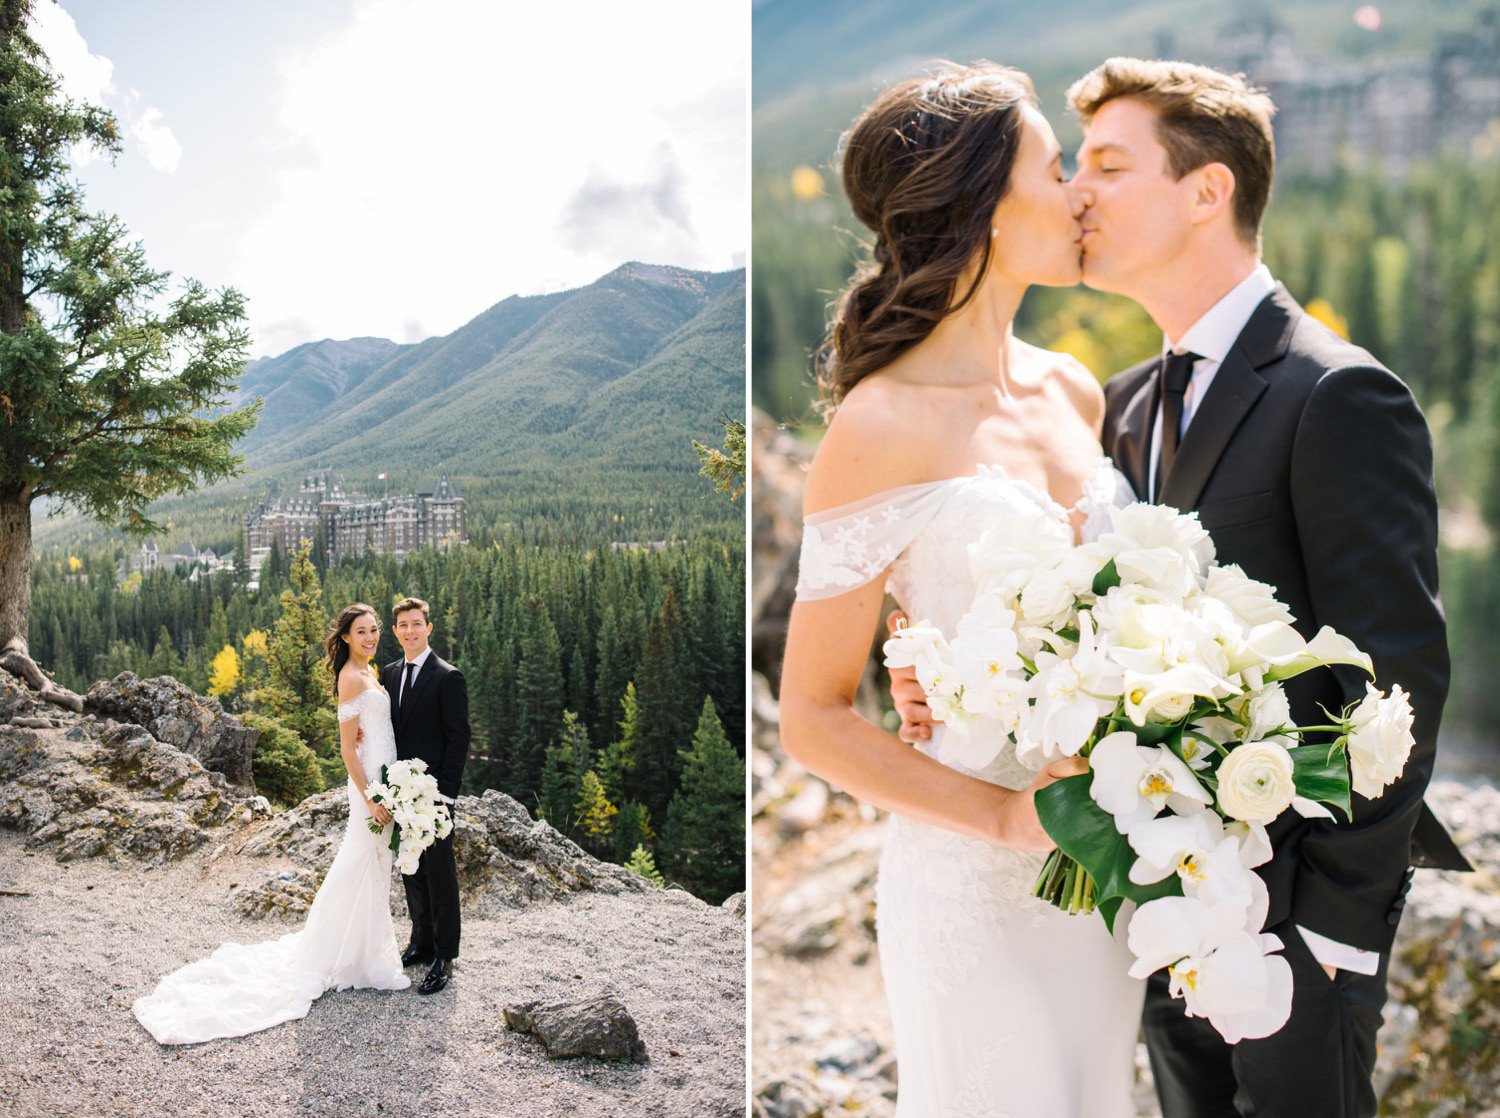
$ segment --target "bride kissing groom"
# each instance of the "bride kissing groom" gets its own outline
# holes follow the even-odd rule
[[[431,613],[427,602],[410,596],[395,605],[392,623],[405,655],[378,673],[371,662],[378,648],[382,622],[372,606],[355,602],[340,612],[323,644],[339,721],[341,752],[347,771],[348,820],[339,848],[312,902],[303,929],[255,945],[223,944],[211,955],[163,977],[151,994],[135,1000],[136,1019],[162,1044],[187,1044],[256,1032],[307,1015],[313,1001],[330,989],[367,988],[396,991],[410,986],[404,967],[431,965],[418,987],[419,994],[437,993],[448,984],[459,948],[459,894],[451,831],[424,848],[415,872],[403,875],[412,928],[408,948],[398,955],[389,897],[393,856],[386,832],[373,833],[368,824],[389,825],[393,815],[369,793],[385,768],[406,760],[423,762],[450,811],[457,797],[470,741],[467,689],[462,673],[430,649]]]
[[[1237,77],[1185,63],[1111,59],[1075,84],[1068,95],[1085,128],[1075,177],[1064,180],[1060,149],[1023,73],[997,66],[949,67],[886,90],[843,138],[843,182],[856,216],[876,233],[872,261],[854,277],[838,306],[819,376],[833,412],[807,478],[802,561],[783,670],[780,723],[787,752],[846,791],[892,812],[876,896],[881,960],[900,1070],[899,1116],[1130,1118],[1134,1043],[1142,1023],[1165,1118],[1368,1118],[1378,1107],[1371,1080],[1391,947],[1414,866],[1467,867],[1423,802],[1449,673],[1444,621],[1437,595],[1437,522],[1430,433],[1411,392],[1373,357],[1310,318],[1260,261],[1260,229],[1273,178],[1272,103]],[[966,547],[991,532],[1022,548],[1027,534],[1064,524],[1091,540],[1114,508],[1139,498],[1197,513],[1221,560],[1274,587],[1305,637],[1329,625],[1370,654],[1378,683],[1410,692],[1417,740],[1403,774],[1377,801],[1356,796],[1351,824],[1286,816],[1269,829],[1274,855],[1260,870],[1270,898],[1265,930],[1280,937],[1295,982],[1289,1021],[1273,1035],[1231,1044],[1171,995],[1163,972],[1143,984],[1125,976],[1132,957],[1096,917],[1071,917],[1030,896],[1050,840],[1038,821],[1034,793],[1085,765],[1075,757],[1035,774],[1018,763],[1011,743],[981,772],[939,761],[931,715],[910,669],[891,673],[903,725],[898,738],[864,719],[853,707],[887,585],[904,612],[949,636],[976,595]],[[1074,359],[1021,343],[1011,325],[1028,287],[1079,283],[1137,300],[1163,332],[1160,355],[1114,377],[1105,389]],[[1287,685],[1293,722],[1311,725],[1363,696],[1363,677],[1342,669],[1311,672]]]

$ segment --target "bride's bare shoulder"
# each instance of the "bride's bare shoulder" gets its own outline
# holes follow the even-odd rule
[[[351,702],[373,686],[371,672],[358,669],[353,663],[346,663],[340,670],[338,678],[338,700],[341,704]]]
[[[1101,383],[1092,371],[1073,355],[1064,352],[1049,350],[1022,342],[1028,361],[1035,368],[1031,378],[1061,394],[1078,412],[1085,421],[1096,427],[1102,422],[1105,408],[1105,397]]]
[[[809,469],[804,495],[805,515],[847,504],[886,490],[924,481],[928,464],[926,440],[931,420],[921,386],[873,374],[852,387],[832,414]]]

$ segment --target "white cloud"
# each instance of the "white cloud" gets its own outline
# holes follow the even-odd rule
[[[171,129],[162,123],[162,113],[157,108],[147,107],[131,128],[131,133],[139,141],[140,147],[152,167],[163,172],[172,173],[176,171],[182,157],[182,148]]]
[[[413,320],[445,333],[507,294],[580,286],[628,258],[716,270],[737,266],[749,241],[744,132],[749,20],[739,5],[656,0],[651,4],[490,5],[456,0],[357,0],[348,24],[317,42],[290,50],[281,60],[282,83],[272,136],[257,157],[274,163],[277,189],[246,227],[233,280],[250,296],[259,353],[272,353],[308,339],[297,320],[315,320],[318,337],[402,333]]]
[[[45,53],[66,95],[77,100],[101,103],[116,92],[113,77],[113,62],[105,56],[92,53],[72,17],[52,0],[37,0],[32,10],[30,29],[33,38]]]
[[[138,148],[153,168],[169,173],[175,172],[182,154],[181,146],[171,131],[162,121],[162,113],[156,108],[134,109],[139,96],[134,89],[122,96],[114,83],[114,63],[108,57],[91,51],[72,17],[55,0],[37,0],[33,8],[29,28],[34,39],[44,52],[64,94],[72,99],[109,108],[121,122],[123,132],[136,140]],[[79,143],[69,153],[75,166],[82,167],[100,157],[94,148]]]

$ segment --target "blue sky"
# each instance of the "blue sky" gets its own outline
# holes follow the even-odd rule
[[[108,106],[121,120],[125,149],[114,164],[79,153],[76,165],[92,206],[119,214],[157,267],[247,293],[257,357],[326,337],[382,336],[405,342],[450,331],[505,296],[584,285],[628,258],[717,270],[743,265],[748,238],[745,113],[749,17],[743,4],[681,1],[513,5],[457,0],[300,0],[293,2],[36,0],[33,29],[71,93]]]

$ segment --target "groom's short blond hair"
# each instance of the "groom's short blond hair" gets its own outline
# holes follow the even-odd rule
[[[1274,170],[1274,144],[1271,120],[1276,107],[1265,93],[1250,86],[1241,75],[1233,75],[1192,63],[1113,57],[1071,85],[1067,99],[1085,125],[1108,101],[1128,97],[1147,104],[1158,112],[1157,137],[1167,151],[1171,173],[1177,178],[1215,161],[1226,165],[1234,175],[1233,217],[1241,237],[1252,246],[1258,243],[1260,224],[1270,197]]]

